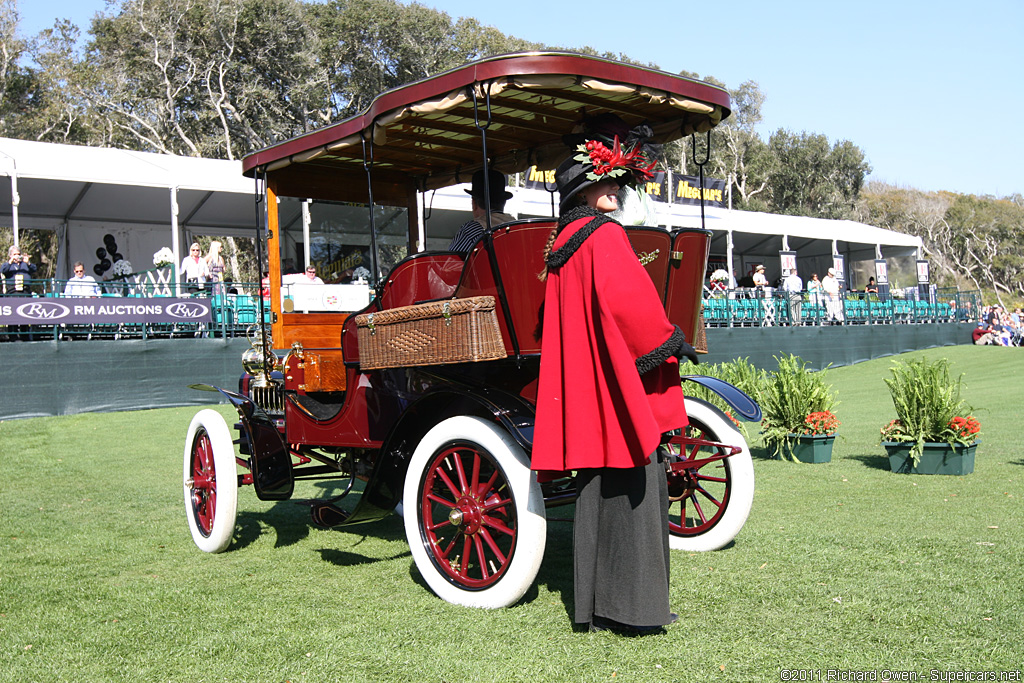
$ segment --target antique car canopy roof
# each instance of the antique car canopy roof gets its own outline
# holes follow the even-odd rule
[[[412,179],[415,190],[435,189],[468,180],[482,165],[480,125],[486,126],[487,146],[491,166],[506,173],[520,172],[534,165],[543,170],[553,169],[570,152],[561,139],[585,116],[614,111],[631,126],[647,121],[655,131],[655,142],[667,142],[695,132],[708,131],[729,115],[729,94],[717,86],[647,68],[571,53],[533,52],[492,57],[380,94],[362,114],[251,154],[242,161],[246,176],[264,172],[299,185],[316,178],[321,184],[329,176],[334,182],[357,174],[365,186],[364,141],[372,156],[373,181],[406,185]]]

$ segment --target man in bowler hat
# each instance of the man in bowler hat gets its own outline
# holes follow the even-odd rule
[[[462,225],[449,245],[449,251],[468,252],[484,233],[487,226],[487,205],[483,169],[474,173],[472,178],[471,189],[465,191],[471,196],[473,218]],[[513,216],[503,213],[506,201],[513,196],[506,188],[506,175],[492,169],[488,171],[490,199],[490,227],[516,220]]]

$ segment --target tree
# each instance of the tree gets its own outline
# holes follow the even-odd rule
[[[270,142],[274,137],[294,135],[324,122],[323,105],[327,82],[316,66],[316,39],[307,29],[305,7],[297,0],[122,0],[119,14],[95,19],[87,58],[99,76],[90,94],[91,100],[112,122],[119,145],[168,153],[232,159]]]
[[[1019,297],[1024,295],[1024,248],[1020,239],[1024,234],[1024,209],[1011,201],[968,195],[958,195],[946,212],[945,220],[949,227],[949,252],[957,267],[981,288],[991,288],[1000,304],[1005,306],[1002,298],[1005,293]]]
[[[932,263],[933,277],[939,282],[970,286],[977,289],[993,291],[1001,304],[1003,295],[1010,294],[1017,297],[1024,295],[1024,209],[1011,197],[1004,199],[955,194],[947,192],[925,192],[873,182],[866,187],[858,204],[858,217],[866,222],[922,237],[925,257]]]
[[[797,135],[781,129],[771,136],[767,147],[774,158],[774,164],[768,178],[771,210],[777,213],[841,219],[853,215],[857,198],[866,176],[872,170],[864,158],[863,151],[848,141],[840,141],[831,146],[824,135],[804,133]]]
[[[32,108],[24,114],[26,129],[35,140],[52,142],[102,145],[106,142],[105,127],[100,124],[102,120],[91,108],[85,93],[91,70],[75,56],[80,30],[67,20],[58,20],[53,27],[42,31],[31,41],[30,54],[38,69],[34,71],[35,83]]]
[[[954,198],[948,193],[929,193],[911,189],[898,187],[875,181],[868,183],[859,197],[856,214],[857,220],[887,229],[922,237],[924,255],[932,264],[931,275],[936,282],[952,284],[965,279],[951,259],[946,248],[950,238],[950,227],[945,219],[945,215]]]
[[[762,141],[755,128],[762,120],[761,110],[765,97],[755,81],[746,81],[730,94],[732,105],[732,114],[719,128],[717,134],[723,142],[725,150],[721,157],[722,171],[737,194],[736,207],[757,210],[767,209],[767,204],[757,196],[767,191],[769,174],[773,171],[774,160],[766,144]]]
[[[19,16],[15,0],[0,0],[0,135],[12,137],[24,137],[23,119],[25,112],[31,109],[35,84],[33,72],[19,64],[29,48],[27,42],[21,39],[18,34]]]
[[[326,68],[330,85],[330,96],[335,117],[350,116],[366,108],[375,96],[386,90],[451,69],[469,61],[500,53],[537,47],[537,45],[505,36],[495,29],[481,26],[475,19],[461,19],[454,25],[449,15],[414,2],[405,4],[392,0],[333,0],[323,5],[313,4],[308,7],[315,20],[315,30],[320,36],[319,62]]]

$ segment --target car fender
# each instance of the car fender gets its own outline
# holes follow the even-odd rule
[[[532,405],[520,397],[501,391],[484,388],[445,387],[425,394],[409,405],[386,437],[359,503],[346,520],[346,524],[375,521],[391,513],[402,498],[405,478],[413,453],[422,436],[437,423],[455,415],[474,415],[498,421],[528,454],[532,449],[533,429],[535,411]]]
[[[240,435],[247,443],[249,454],[249,465],[252,472],[254,488],[258,497],[262,500],[282,500],[290,498],[294,487],[294,475],[292,470],[290,454],[279,431],[265,411],[248,397],[216,386],[204,384],[194,384],[189,387],[198,390],[219,392],[235,407],[240,419]]]
[[[746,420],[754,422],[760,422],[763,416],[760,406],[747,394],[730,383],[715,377],[700,375],[684,375],[681,380],[694,382],[713,392],[719,396],[736,411],[738,415]]]

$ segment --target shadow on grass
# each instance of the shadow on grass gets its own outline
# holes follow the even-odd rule
[[[868,467],[886,471],[891,471],[890,463],[888,457],[884,455],[870,454],[864,454],[862,455],[852,455],[844,456],[845,458],[859,461]]]
[[[571,622],[573,611],[573,594],[572,525],[549,520],[545,552],[536,578],[515,605],[524,605],[535,601],[539,595],[539,585],[546,585],[551,592],[560,594]],[[409,577],[418,586],[428,592],[432,592],[414,561],[409,564]]]
[[[559,519],[549,519],[545,553],[535,581],[522,601],[537,599],[539,585],[544,585],[552,593],[560,596],[571,624],[574,616],[573,565],[573,525],[571,521],[561,521],[567,519],[571,520],[574,508],[570,505],[563,508],[558,508],[552,516]]]
[[[343,483],[325,481],[315,484],[325,492],[314,499],[293,499],[276,502],[266,512],[239,512],[232,547],[236,549],[244,548],[254,542],[263,532],[265,527],[269,527],[276,534],[275,547],[284,547],[292,545],[308,537],[314,527],[310,513],[310,502],[315,501],[327,501],[336,497],[344,488]],[[404,527],[401,518],[396,515],[392,515],[378,522],[347,527],[333,527],[331,531],[359,536],[363,538],[370,536],[390,541],[405,538]],[[338,506],[351,511],[359,501],[359,492],[353,491],[351,496],[338,501]],[[358,562],[342,562],[342,564],[358,564]],[[327,561],[335,561],[325,556]]]
[[[306,538],[309,534],[311,523],[308,510],[299,507],[290,501],[277,502],[270,510],[263,512],[239,512],[232,544],[233,549],[240,549],[252,544],[263,532],[265,526],[271,528],[276,536],[275,547],[285,547],[296,543]]]
[[[324,561],[340,567],[345,567],[370,564],[400,559],[412,555],[409,551],[400,552],[390,557],[368,557],[357,553],[353,553],[330,548],[320,548],[318,551]]]

